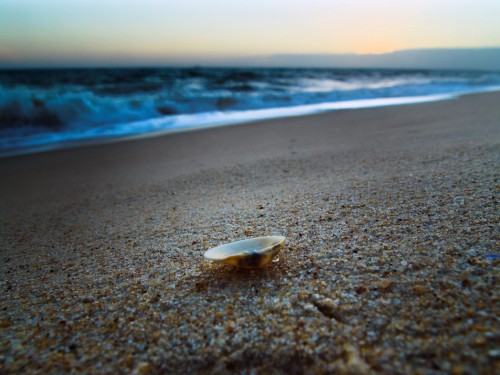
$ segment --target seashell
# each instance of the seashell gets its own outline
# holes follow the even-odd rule
[[[255,268],[262,267],[270,262],[275,255],[279,252],[284,245],[286,238],[283,236],[267,236],[263,237],[258,237],[234,242],[218,246],[209,250],[204,253],[204,257],[209,260],[223,263],[245,268]]]

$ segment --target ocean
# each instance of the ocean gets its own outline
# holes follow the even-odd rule
[[[0,156],[15,155],[96,142],[110,142],[119,139],[135,138],[213,126],[229,125],[255,120],[302,115],[334,110],[362,108],[415,103],[453,98],[461,94],[500,90],[500,72],[447,71],[369,69],[201,68],[132,69],[84,69],[6,70],[0,71]]]

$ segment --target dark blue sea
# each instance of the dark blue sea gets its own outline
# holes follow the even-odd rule
[[[0,71],[0,156],[32,152],[98,141],[111,141],[130,137],[147,136],[204,127],[236,124],[261,119],[292,116],[335,110],[405,104],[448,99],[462,94],[496,90],[500,89],[500,72],[357,69],[277,69],[168,68],[164,69],[108,69],[20,70]]]

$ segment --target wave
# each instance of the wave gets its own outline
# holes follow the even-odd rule
[[[6,154],[33,147],[62,144],[92,138],[113,137],[159,131],[167,131],[238,122],[314,111],[339,109],[357,105],[370,106],[419,100],[424,96],[428,99],[461,93],[483,91],[500,87],[500,74],[487,72],[451,72],[427,71],[295,69],[103,69],[0,72],[0,153]]]

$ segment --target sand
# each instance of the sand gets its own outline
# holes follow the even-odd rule
[[[85,373],[360,373],[491,374],[500,371],[499,215],[500,93],[464,96],[456,100],[405,106],[335,112],[184,133],[149,139],[99,145],[0,159],[0,269],[0,373],[80,372]],[[268,234],[287,235],[287,244],[274,262],[259,270],[244,270],[205,261],[202,252],[220,243]]]

